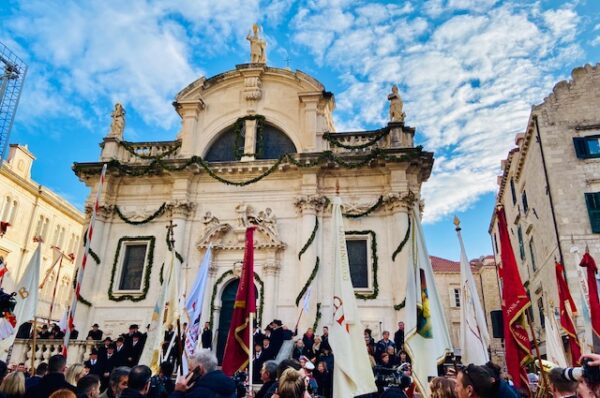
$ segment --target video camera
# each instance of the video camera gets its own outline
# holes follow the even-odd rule
[[[14,292],[10,294],[6,293],[1,287],[0,290],[0,317],[4,317],[4,313],[8,312],[9,313],[13,312],[16,305],[16,301],[14,297],[17,295]]]
[[[578,382],[583,380],[592,388],[596,386],[600,385],[600,367],[596,366],[590,366],[588,362],[592,361],[588,358],[583,358],[581,367],[565,368],[563,371],[562,376],[565,380],[570,381]]]
[[[389,368],[381,366],[376,366],[373,368],[375,375],[375,382],[377,386],[386,389],[392,387],[397,387],[404,390],[410,386],[413,380],[408,376],[404,375],[400,367],[396,368]]]
[[[236,385],[236,396],[241,398],[246,396],[247,390],[246,392],[248,378],[248,374],[244,372],[239,371],[234,374],[232,378]]]

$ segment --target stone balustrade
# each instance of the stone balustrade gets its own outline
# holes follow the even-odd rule
[[[353,154],[368,154],[375,148],[389,148],[389,138],[386,136],[380,138],[376,141],[379,131],[366,131],[364,132],[348,132],[332,134],[335,138],[335,142],[340,143],[338,144],[359,148],[345,148],[329,142],[329,146],[332,151],[337,154],[345,153],[346,154],[352,153]],[[372,141],[376,140],[372,145],[368,145],[363,148],[360,148],[361,145],[365,145],[374,142]]]
[[[53,355],[62,353],[63,344],[63,340],[54,340],[38,339],[36,342],[36,348],[33,361],[34,367],[43,362],[48,362],[48,359]],[[29,367],[32,362],[32,353],[33,339],[15,339],[7,361],[9,363],[25,363]],[[67,355],[68,364],[77,363],[81,363],[88,359],[88,355],[92,348],[99,342],[88,340],[74,340],[69,343]]]
[[[127,148],[120,144],[117,156],[118,160],[124,163],[147,163],[149,160],[143,157],[161,157],[161,159],[172,159],[176,158],[177,150],[173,150],[179,145],[179,141],[161,141],[159,142],[140,142],[138,143],[128,142],[124,144]]]

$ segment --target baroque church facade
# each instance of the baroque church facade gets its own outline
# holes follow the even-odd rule
[[[333,235],[331,229],[331,201],[337,194],[342,200],[353,284],[364,326],[378,334],[383,330],[394,330],[402,317],[409,232],[409,209],[420,200],[421,185],[430,177],[434,155],[414,145],[415,129],[405,125],[401,99],[395,86],[390,95],[390,123],[375,131],[335,132],[332,115],[336,99],[319,81],[303,72],[266,66],[263,44],[256,32],[251,40],[252,62],[209,78],[200,77],[178,93],[173,104],[182,121],[175,140],[156,142],[132,142],[124,140],[125,112],[120,104],[115,105],[110,131],[101,144],[100,161],[74,164],[74,172],[91,190],[86,206],[89,217],[102,166],[109,164],[91,244],[92,260],[86,268],[76,318],[77,327],[82,330],[97,322],[108,335],[116,336],[132,323],[147,325],[163,279],[164,265],[173,254],[180,269],[181,285],[189,292],[209,245],[213,251],[202,321],[213,324],[214,344],[221,354],[226,337],[243,256],[245,228],[255,224],[255,280],[259,325],[264,326],[276,317],[293,329],[298,318],[304,294],[310,289],[310,310],[300,317],[299,332],[313,326],[320,329],[332,322],[333,263]],[[171,221],[174,225],[174,245],[167,240],[167,227]]]

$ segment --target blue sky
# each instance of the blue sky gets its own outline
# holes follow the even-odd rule
[[[93,1],[5,0],[0,3],[0,40],[29,64],[29,72],[10,142],[27,144],[37,158],[33,172],[34,178],[80,207],[88,192],[71,172],[72,161],[92,161],[99,158],[98,144],[109,129],[112,105],[121,100],[127,111],[126,140],[173,140],[179,128],[179,119],[170,104],[177,92],[201,75],[211,76],[250,60],[246,34],[256,20],[262,26],[268,42],[268,65],[302,70],[314,76],[336,95],[335,121],[338,131],[360,128],[379,128],[387,122],[387,94],[396,83],[405,102],[406,122],[417,129],[416,141],[435,153],[436,161],[431,179],[424,187],[426,233],[431,254],[457,260],[459,253],[451,218],[456,214],[461,218],[468,255],[474,257],[492,252],[487,230],[491,216],[500,162],[514,144],[514,135],[524,129],[532,104],[539,104],[557,82],[568,78],[573,67],[600,62],[600,4],[599,0],[557,1],[438,0],[381,2],[353,0],[271,1],[243,0],[235,1]]]

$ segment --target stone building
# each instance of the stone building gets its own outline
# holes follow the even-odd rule
[[[74,164],[75,174],[92,190],[87,203],[89,210],[103,163],[109,164],[92,246],[101,263],[87,268],[81,291],[89,305],[79,305],[77,317],[80,329],[96,321],[109,336],[125,331],[129,323],[147,324],[162,280],[164,259],[170,256],[165,227],[173,220],[176,256],[182,267],[183,285],[189,290],[209,244],[214,248],[203,321],[212,321],[219,355],[227,333],[244,247],[244,229],[255,224],[255,276],[259,323],[264,326],[276,317],[292,328],[299,315],[298,301],[305,289],[312,285],[311,311],[301,317],[300,330],[313,325],[320,327],[331,322],[330,298],[332,290],[330,201],[337,193],[343,200],[353,281],[359,301],[362,323],[374,330],[394,329],[401,316],[400,304],[404,298],[406,249],[391,258],[407,233],[409,207],[420,198],[421,184],[429,178],[434,155],[413,144],[415,129],[404,125],[401,99],[395,87],[388,98],[391,102],[390,123],[375,131],[336,132],[333,123],[334,97],[319,81],[303,72],[270,67],[264,63],[264,42],[260,62],[238,65],[234,69],[209,78],[201,77],[178,93],[173,104],[181,119],[181,128],[174,140],[158,142],[129,142],[124,139],[125,113],[122,106],[116,105],[110,131],[103,140],[100,161]]]
[[[12,292],[15,282],[22,274],[37,246],[32,239],[36,236],[41,236],[44,242],[42,246],[42,291],[37,315],[41,318],[59,319],[69,303],[74,269],[73,257],[79,250],[83,233],[84,214],[58,195],[31,179],[31,171],[35,157],[26,146],[11,144],[7,161],[0,166],[0,221],[11,224],[0,239],[0,256],[4,258],[9,271],[5,276],[2,286],[7,292]],[[50,315],[50,304],[56,288],[55,307]]]
[[[434,256],[430,256],[435,281],[446,315],[455,355],[461,355],[460,343],[461,281],[460,262],[450,260]],[[486,256],[470,261],[471,269],[486,317],[489,335],[493,337],[491,311],[501,310],[500,293],[495,261],[493,256]],[[504,352],[501,339],[491,338],[491,360],[500,365],[504,365]]]
[[[557,311],[558,297],[555,275],[555,261],[562,261],[566,269],[568,284],[579,310],[579,315],[576,319],[580,338],[584,338],[585,316],[587,309],[587,289],[582,270],[578,265],[586,247],[594,258],[600,259],[600,112],[600,66],[585,66],[572,70],[571,80],[557,83],[552,92],[541,104],[534,106],[524,132],[516,136],[516,147],[510,151],[506,160],[502,161],[503,174],[498,178],[499,188],[496,203],[505,207],[511,241],[522,279],[530,295],[533,306],[532,313],[536,329],[541,339],[545,341],[544,329],[545,317]],[[494,213],[489,229],[493,242],[496,261],[500,263],[497,221]],[[542,353],[546,349],[542,343]]]

